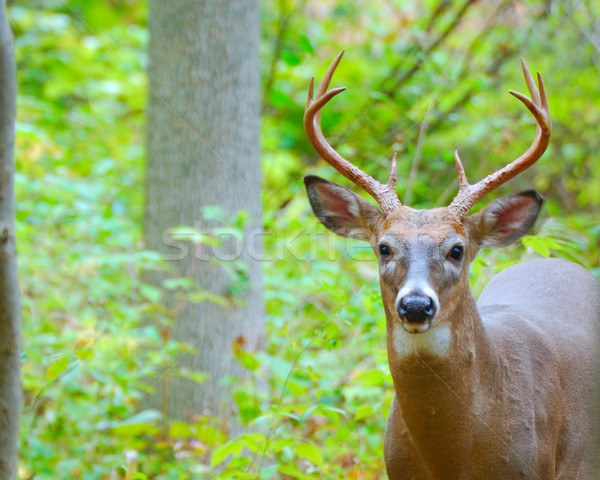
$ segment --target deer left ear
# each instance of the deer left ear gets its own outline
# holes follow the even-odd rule
[[[540,211],[544,198],[535,191],[531,190],[511,195],[495,200],[482,210],[471,217],[472,224],[475,232],[475,237],[481,247],[500,247],[508,245],[519,239],[528,232],[533,225]]]
[[[310,203],[314,213],[321,223],[333,232],[343,237],[369,241],[374,227],[385,215],[376,207],[349,190],[334,183],[315,176],[306,176],[304,179]]]

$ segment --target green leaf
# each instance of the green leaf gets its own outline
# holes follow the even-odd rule
[[[173,421],[169,427],[169,436],[173,438],[179,439],[184,438],[189,438],[194,436],[194,433],[190,425],[184,422],[178,421]]]
[[[203,243],[204,238],[203,237],[207,236],[201,230],[188,226],[178,226],[172,228],[168,230],[168,237],[170,241],[179,242],[190,242],[194,244],[198,244]]]
[[[48,366],[46,370],[46,377],[49,382],[54,380],[61,376],[67,369],[70,363],[70,359],[67,357],[59,357],[51,362]]]
[[[122,435],[133,436],[148,432],[153,432],[159,420],[162,419],[162,413],[156,410],[149,409],[140,412],[120,422],[111,429],[113,433]]]
[[[168,290],[176,290],[180,289],[185,290],[189,290],[195,286],[195,282],[193,279],[186,277],[181,277],[177,278],[169,278],[164,280],[163,283],[164,288]]]
[[[357,409],[355,414],[354,419],[358,421],[368,417],[372,416],[374,412],[374,405],[372,404],[363,404],[365,405],[360,405]]]
[[[75,354],[77,358],[83,361],[90,360],[94,358],[95,358],[95,354],[93,350],[88,346],[84,346],[86,347],[79,348],[75,350]]]
[[[375,386],[380,386],[384,385],[387,381],[387,377],[381,370],[374,369],[370,370],[366,370],[359,373],[351,382],[356,383],[366,386],[370,387]]]
[[[305,34],[303,33],[299,35],[298,40],[298,45],[302,51],[311,55],[315,55],[315,51],[311,41],[310,38]]]
[[[293,107],[295,103],[293,99],[284,91],[276,88],[273,88],[269,93],[269,102],[272,106],[283,109],[286,108]]]
[[[281,59],[289,66],[296,66],[300,64],[302,60],[302,57],[295,52],[290,50],[285,50],[281,52]]]
[[[247,369],[251,371],[255,371],[260,367],[260,363],[256,356],[249,352],[244,350],[240,350],[235,353],[235,358]]]
[[[246,423],[258,417],[261,412],[259,403],[255,395],[249,393],[245,391],[236,391],[233,396],[236,403],[239,414],[243,422]]]
[[[294,445],[293,449],[298,457],[303,458],[318,466],[322,465],[323,461],[323,457],[319,448],[313,444],[305,443]]]
[[[199,384],[205,383],[210,377],[209,373],[203,372],[197,372],[190,370],[186,368],[182,368],[176,371],[176,376],[190,380]]]
[[[323,412],[331,412],[347,417],[348,415],[346,411],[342,409],[334,407],[328,406],[320,406],[319,410]]]
[[[525,246],[530,248],[543,257],[548,258],[551,253],[551,249],[560,250],[563,248],[561,244],[555,240],[550,238],[537,236],[524,236],[522,241]]]
[[[139,287],[140,294],[144,298],[152,303],[159,303],[161,296],[161,290],[148,284],[140,284]]]
[[[229,455],[239,455],[242,451],[245,446],[243,441],[238,438],[230,441],[219,447],[213,450],[210,463],[211,469],[218,465],[222,463],[226,460]]]

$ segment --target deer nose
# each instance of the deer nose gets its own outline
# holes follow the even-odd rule
[[[436,307],[432,298],[425,295],[417,295],[413,294],[404,296],[400,301],[397,310],[399,316],[405,319],[409,322],[416,323],[423,323],[428,319],[434,316],[436,312]]]

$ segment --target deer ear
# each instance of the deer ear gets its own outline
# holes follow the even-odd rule
[[[543,203],[543,198],[536,191],[531,190],[511,195],[495,200],[482,210],[471,217],[475,228],[475,236],[481,247],[499,247],[508,245],[526,234],[534,224]]]
[[[384,214],[375,206],[349,190],[345,188],[316,176],[305,176],[304,180],[309,200],[315,215],[323,225],[333,232],[344,237],[369,241],[373,229],[380,220],[384,218]]]

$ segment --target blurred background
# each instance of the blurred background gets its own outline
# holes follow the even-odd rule
[[[145,247],[143,237],[148,40],[147,2],[132,0],[24,0],[8,2],[16,49],[19,90],[18,103],[16,188],[18,253],[24,324],[23,382],[25,399],[21,429],[20,478],[137,479],[237,478],[384,479],[383,438],[392,392],[385,349],[385,320],[379,297],[376,262],[364,245],[334,238],[312,217],[302,181],[304,174],[316,174],[349,187],[353,186],[314,154],[301,125],[310,76],[319,80],[338,51],[347,50],[331,85],[348,87],[328,105],[321,121],[329,141],[344,155],[379,180],[386,179],[392,152],[398,152],[398,191],[402,202],[421,209],[449,204],[457,187],[452,151],[458,147],[470,180],[479,179],[519,156],[533,140],[536,122],[508,90],[527,92],[518,60],[524,56],[532,71],[541,71],[546,83],[554,129],[549,149],[536,165],[487,198],[534,188],[547,199],[534,233],[508,249],[482,252],[471,268],[475,295],[496,271],[517,262],[542,256],[557,256],[580,263],[600,276],[598,209],[600,205],[600,4],[591,0],[523,1],[281,0],[260,1],[262,225],[265,319],[264,348],[258,351],[233,350],[246,374],[223,379],[236,419],[200,414],[172,418],[155,408],[139,408],[157,368],[172,365],[187,346],[169,336],[171,316],[164,313],[160,289],[145,281],[144,270],[161,269],[161,256]],[[221,298],[198,295],[180,276],[162,287],[178,294],[196,294],[192,301],[226,302]],[[240,232],[244,218],[228,218],[216,208],[202,213]],[[174,373],[202,387],[206,373],[174,368]],[[243,286],[245,269],[236,267],[233,275]],[[162,323],[147,324],[146,318],[162,315]]]

